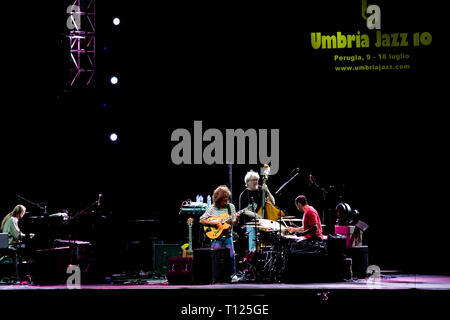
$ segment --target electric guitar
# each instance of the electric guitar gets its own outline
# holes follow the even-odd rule
[[[205,220],[207,220],[211,222],[217,222],[220,224],[217,227],[208,225],[204,226],[204,230],[208,238],[213,240],[221,237],[224,231],[231,228],[231,224],[232,216],[227,213],[223,213],[223,214],[214,217],[210,217]],[[235,215],[240,215],[241,213],[248,214],[247,210],[248,211],[250,210],[254,207],[251,205],[235,213]]]
[[[186,248],[183,248],[182,257],[193,257],[192,238],[192,232],[193,218],[188,218],[187,222],[189,231],[189,243],[187,251]]]

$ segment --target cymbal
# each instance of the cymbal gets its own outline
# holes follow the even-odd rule
[[[255,218],[260,219],[262,218],[260,214],[249,211],[243,211],[243,214],[252,218],[257,217]]]
[[[293,219],[297,217],[293,216],[285,216],[283,217],[283,216],[280,218],[284,220],[289,219]]]

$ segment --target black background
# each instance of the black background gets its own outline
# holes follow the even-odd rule
[[[70,88],[67,84],[69,59],[67,51],[65,3],[57,6],[44,5],[39,23],[33,25],[34,15],[15,8],[9,10],[12,18],[7,35],[8,57],[4,62],[7,73],[2,122],[2,185],[4,189],[0,209],[5,215],[17,204],[16,193],[36,202],[47,201],[50,213],[66,209],[74,214],[97,200],[98,192],[103,194],[102,214],[112,221],[108,236],[127,238],[129,219],[156,219],[161,222],[148,229],[152,236],[170,242],[184,241],[184,218],[178,214],[181,202],[198,194],[210,195],[216,186],[228,183],[228,165],[175,165],[170,161],[171,133],[179,127],[193,131],[194,120],[203,120],[203,129],[280,129],[280,169],[267,183],[273,192],[287,180],[292,169],[299,167],[301,172],[277,199],[277,205],[294,215],[293,198],[305,192],[315,207],[321,208],[320,195],[306,183],[311,173],[321,187],[344,188],[343,199],[359,212],[370,227],[364,236],[364,242],[370,246],[370,264],[413,272],[447,273],[450,269],[446,257],[448,242],[446,143],[445,84],[448,68],[443,44],[442,11],[434,2],[415,6],[406,1],[376,1],[382,10],[382,32],[431,32],[434,40],[429,47],[380,49],[341,49],[339,53],[345,55],[385,52],[410,53],[411,71],[399,71],[338,73],[333,70],[332,52],[312,50],[309,33],[367,33],[374,37],[361,18],[361,1],[308,3],[299,5],[220,3],[150,5],[135,1],[97,1],[97,67],[95,88]],[[233,165],[233,191],[235,198],[244,189],[244,174],[250,169],[259,170],[259,165]],[[111,86],[108,79],[113,73],[119,76],[119,86]],[[118,143],[111,143],[107,137],[113,131],[119,134]],[[118,28],[110,22],[116,14],[122,20]],[[40,214],[39,209],[26,205],[32,214]],[[330,199],[330,208],[337,204]]]

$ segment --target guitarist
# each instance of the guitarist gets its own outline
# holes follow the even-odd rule
[[[244,179],[246,187],[239,197],[239,208],[240,210],[254,203],[256,206],[254,212],[257,212],[260,208],[262,204],[262,193],[263,189],[266,195],[266,200],[271,201],[275,206],[275,200],[273,196],[268,189],[266,183],[259,187],[259,179],[260,177],[258,173],[252,170],[247,172]],[[248,234],[248,251],[255,251],[256,247],[255,242],[256,229],[247,225],[246,230]],[[240,224],[244,224],[253,221],[252,217],[244,216],[244,219],[240,219]]]
[[[200,218],[200,223],[205,226],[219,227],[221,224],[219,220],[211,219],[211,218],[220,216],[222,214],[227,213],[232,216],[230,223],[231,227],[225,230],[224,231],[221,237],[211,241],[211,248],[215,249],[220,248],[229,248],[231,261],[231,275],[235,274],[235,256],[232,238],[232,226],[239,220],[239,214],[235,214],[235,206],[231,203],[229,203],[231,192],[227,186],[221,185],[215,189],[212,199],[213,203]]]

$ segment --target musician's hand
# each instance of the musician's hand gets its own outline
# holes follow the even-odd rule
[[[268,188],[266,184],[267,183],[263,183],[262,188],[262,190],[266,191],[264,192],[269,192]]]
[[[287,227],[288,232],[290,233],[294,233],[300,230],[298,229],[300,228],[288,227]]]
[[[210,223],[210,225],[217,228],[220,227],[221,223],[217,220],[211,220]]]

